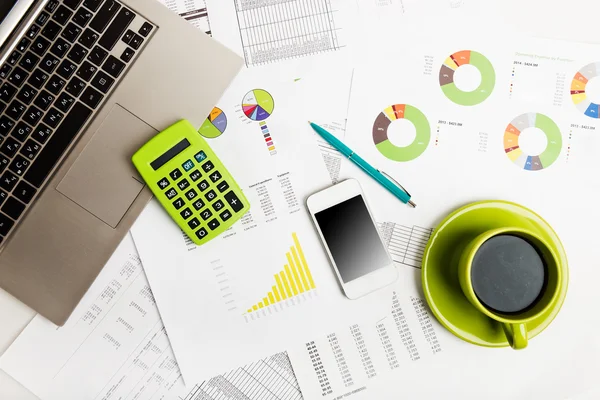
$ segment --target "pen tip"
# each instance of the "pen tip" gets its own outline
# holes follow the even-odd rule
[[[308,123],[311,124],[312,124],[312,121],[309,120]]]
[[[416,208],[417,205],[411,200],[409,200],[408,203],[412,208]]]

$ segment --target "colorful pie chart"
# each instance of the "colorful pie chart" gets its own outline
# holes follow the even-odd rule
[[[227,118],[224,112],[219,108],[215,107],[211,112],[198,131],[201,135],[207,138],[215,138],[219,136],[224,133],[227,127]]]
[[[242,102],[242,109],[245,115],[250,119],[254,121],[262,121],[268,118],[272,113],[274,109],[274,100],[270,93],[262,89],[254,89],[245,95]]]
[[[600,118],[600,105],[591,101],[586,92],[586,86],[590,80],[599,76],[600,74],[600,62],[596,62],[587,65],[577,72],[572,81],[571,86],[571,98],[577,109],[587,116],[596,119]]]
[[[373,139],[375,145],[382,155],[393,161],[402,162],[410,161],[420,156],[426,149],[430,141],[431,132],[429,123],[425,115],[418,109],[410,105],[402,104],[397,104],[386,108],[378,115],[374,122],[373,129]],[[416,132],[415,138],[412,143],[405,147],[400,147],[393,144],[388,137],[388,128],[394,121],[405,119],[411,122],[415,126]]]
[[[491,94],[495,85],[495,71],[490,61],[480,53],[470,50],[464,50],[451,54],[442,65],[439,72],[439,83],[442,90],[446,97],[457,104],[465,106],[471,106],[479,104],[486,100]],[[468,64],[477,68],[481,75],[481,81],[478,87],[472,91],[467,92],[460,89],[456,86],[454,79],[455,72],[462,66]]]
[[[560,154],[562,147],[562,136],[559,128],[552,119],[543,114],[537,113],[526,113],[515,118],[507,127],[504,136],[504,145],[505,151],[509,159],[520,168],[531,171],[538,171],[547,168],[557,160]],[[547,148],[540,154],[534,155],[530,155],[523,152],[519,145],[519,139],[522,132],[528,128],[537,128],[545,133],[547,140]]]

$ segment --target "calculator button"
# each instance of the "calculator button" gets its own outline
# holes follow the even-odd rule
[[[205,228],[200,228],[197,232],[196,230],[196,235],[199,239],[203,239],[204,237],[208,235],[208,233]]]
[[[200,198],[193,203],[194,208],[197,210],[199,210],[204,207],[205,204]]]
[[[205,180],[203,180],[197,185],[200,190],[202,191],[206,190],[209,186],[208,182]]]
[[[197,161],[197,162],[201,162],[205,160],[207,157],[206,153],[203,151],[201,151],[194,156]]]
[[[177,185],[181,191],[182,190],[183,190],[190,186],[189,182],[185,179],[184,179],[177,183]]]
[[[189,221],[188,222],[188,226],[193,229],[195,229],[199,227],[200,225],[200,221],[196,218],[194,218]]]
[[[235,194],[233,191],[231,191],[224,195],[224,197],[227,202],[235,212],[238,212],[244,208],[244,206],[237,196]]]
[[[169,186],[169,182],[167,178],[163,178],[157,182],[158,186],[163,190],[167,188]]]
[[[213,168],[214,170],[214,164],[210,161],[208,161],[202,165],[202,169],[206,172],[210,172]]]
[[[220,199],[212,204],[213,209],[218,212],[219,211],[224,208],[224,204]]]
[[[186,219],[192,216],[192,211],[188,208],[187,208],[180,212],[180,214],[184,219]]]
[[[172,203],[175,208],[178,209],[182,208],[185,204],[185,202],[180,198],[178,198]]]
[[[197,192],[193,189],[192,189],[185,193],[186,198],[188,198],[188,200],[192,200],[197,197]]]
[[[167,198],[170,200],[174,198],[177,194],[177,191],[173,188],[170,189],[166,191],[168,192],[165,193]]]
[[[197,170],[193,170],[189,175],[192,180],[193,181],[195,182],[196,181],[202,176],[200,172]]]
[[[217,186],[217,188],[221,193],[230,188],[227,182],[225,181],[221,181]]]
[[[181,171],[177,168],[174,170],[170,172],[172,173],[169,174],[172,179],[175,180],[179,179],[182,175]]]
[[[189,172],[194,166],[193,162],[190,160],[188,160],[182,164],[183,169],[187,172]]]
[[[214,200],[217,196],[213,189],[211,190],[205,194],[205,198],[209,201],[210,201]]]
[[[216,219],[214,219],[209,222],[208,223],[208,227],[212,230],[213,230],[217,229],[220,225],[219,221]]]
[[[210,176],[210,180],[214,183],[215,183],[222,178],[222,176],[218,171],[214,171]]]
[[[208,209],[204,209],[200,214],[203,220],[205,220],[205,221],[213,215],[211,211]]]
[[[228,210],[224,210],[220,215],[221,219],[224,221],[226,221],[231,218],[232,215],[230,211]]]

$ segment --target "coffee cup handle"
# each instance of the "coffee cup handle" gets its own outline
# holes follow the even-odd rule
[[[518,350],[526,348],[528,344],[528,334],[526,324],[522,323],[503,323],[503,329],[506,336],[509,344],[513,349]]]

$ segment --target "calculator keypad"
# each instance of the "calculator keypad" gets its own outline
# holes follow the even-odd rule
[[[189,159],[182,163],[180,167],[171,170],[168,175],[158,181],[157,185],[188,225],[195,233],[199,239],[205,238],[210,231],[214,231],[223,223],[232,218],[234,214],[245,208],[234,192],[230,190],[230,186],[221,173],[217,170],[204,151],[199,151],[194,155],[193,159]],[[224,200],[218,199],[219,194],[225,193]]]

